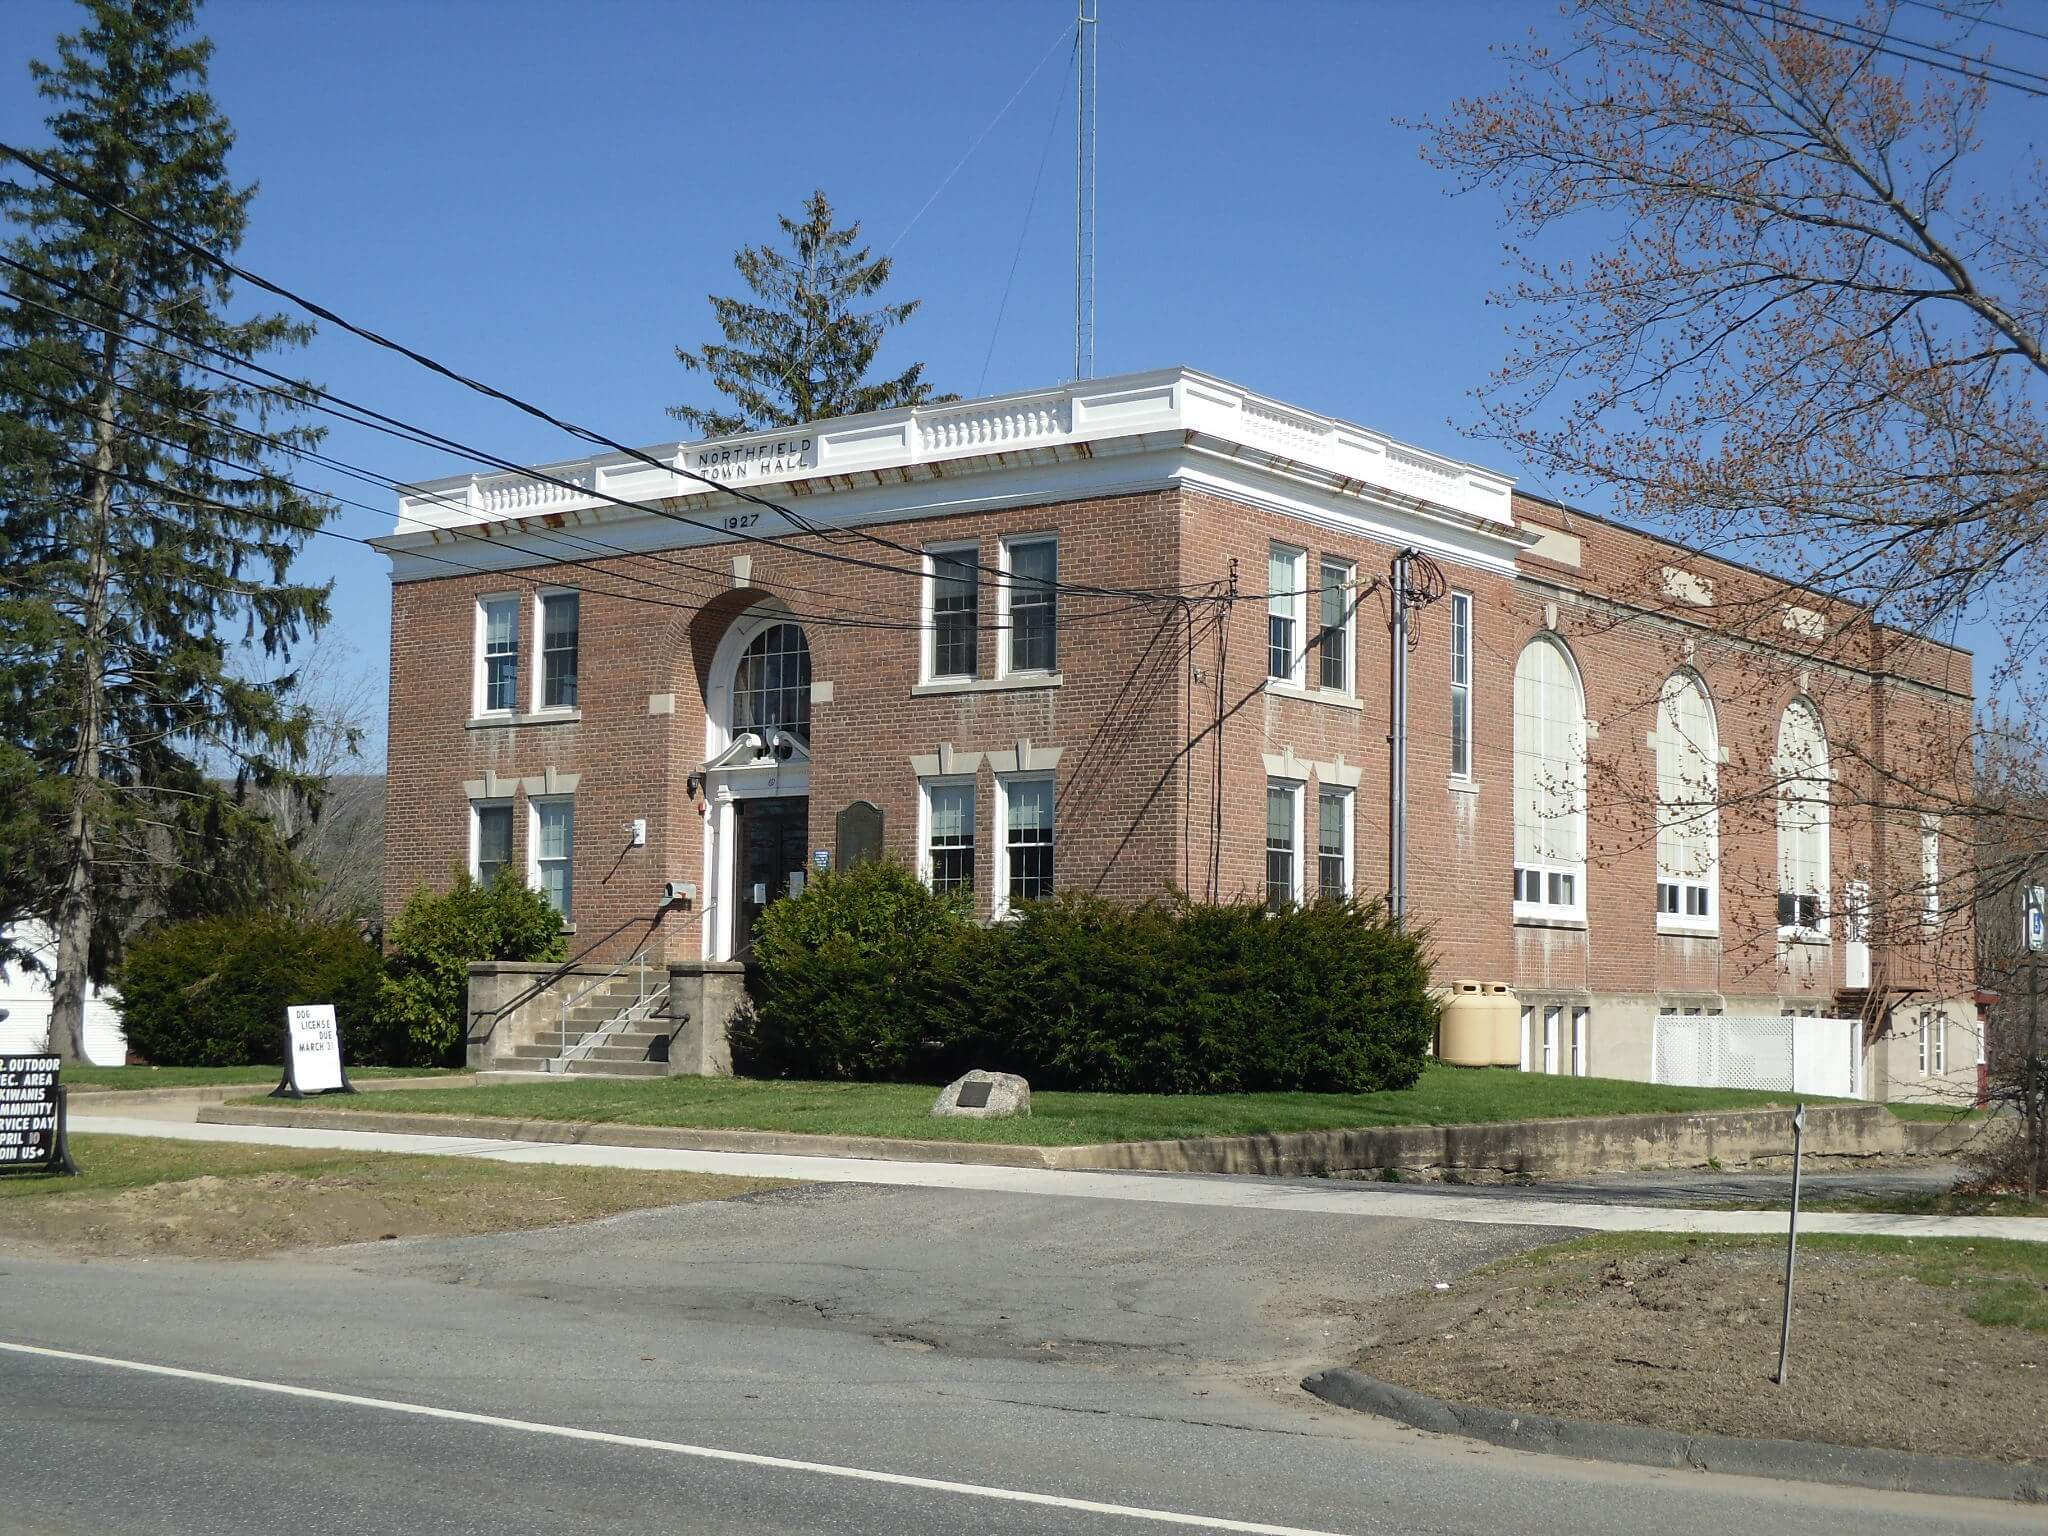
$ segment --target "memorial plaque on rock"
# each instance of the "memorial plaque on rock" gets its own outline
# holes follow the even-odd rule
[[[68,1148],[66,1091],[59,1081],[61,1060],[53,1055],[0,1055],[0,1172],[37,1171],[77,1176],[78,1170]]]
[[[933,1117],[1000,1118],[1031,1115],[1030,1088],[1026,1079],[1018,1075],[977,1070],[970,1072],[941,1090],[931,1112]]]
[[[838,812],[836,819],[837,865],[842,870],[848,870],[858,863],[879,859],[883,851],[884,815],[879,806],[864,800],[858,800],[851,803]]]

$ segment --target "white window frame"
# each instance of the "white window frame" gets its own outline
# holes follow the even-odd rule
[[[1817,918],[1813,924],[1777,923],[1777,932],[1780,940],[1812,940],[1826,937],[1830,931],[1832,882],[1832,786],[1834,778],[1831,749],[1825,721],[1816,705],[1803,696],[1788,704],[1780,716],[1778,743],[1774,751],[1773,770],[1778,782],[1775,815],[1779,865],[1778,882],[1780,895],[1784,894],[1786,847],[1785,809],[1788,802],[1784,790],[1788,765],[1784,755],[1784,726],[1794,710],[1803,710],[1812,721],[1822,762],[1809,778],[1823,787],[1811,835],[1817,840],[1818,891],[1790,893],[1814,897]]]
[[[1277,790],[1290,796],[1292,851],[1289,879],[1291,902],[1298,906],[1304,902],[1304,816],[1305,781],[1269,776],[1266,781],[1267,798],[1262,801],[1262,809],[1266,809],[1271,793]],[[1268,825],[1268,817],[1262,817],[1262,877],[1260,889],[1262,903],[1270,900],[1270,882],[1264,875],[1264,856],[1268,847],[1263,829]]]
[[[921,571],[920,648],[919,679],[922,683],[967,682],[979,677],[981,668],[980,545],[978,541],[953,541],[928,545],[922,550]],[[957,559],[963,556],[975,576],[976,667],[973,673],[936,673],[935,559]]]
[[[1305,642],[1306,572],[1307,550],[1275,542],[1269,545],[1267,623],[1264,637],[1268,683],[1302,690],[1304,684],[1306,654],[1310,648]],[[1271,620],[1284,617],[1291,625],[1288,649],[1289,669],[1284,675],[1274,674],[1271,668],[1272,645]],[[1274,565],[1286,562],[1291,573],[1284,588],[1272,586]]]
[[[1571,1005],[1570,1010],[1570,1074],[1576,1077],[1589,1076],[1589,1042],[1588,1038],[1590,1009],[1583,1005]]]
[[[1938,1077],[1947,1075],[1948,1069],[1948,1019],[1945,1011],[1937,1009],[1925,1016],[1925,1022],[1931,1026],[1933,1047],[1932,1054],[1933,1074]]]
[[[1326,797],[1336,798],[1342,802],[1341,824],[1342,894],[1348,897],[1356,894],[1356,880],[1354,850],[1354,819],[1356,792],[1347,785],[1318,784],[1317,846],[1315,852],[1317,863],[1315,888],[1318,899],[1323,895],[1321,875],[1321,802]]]
[[[1325,553],[1318,559],[1315,595],[1315,684],[1317,691],[1329,696],[1351,699],[1356,698],[1356,645],[1355,620],[1357,567],[1354,562]],[[1343,652],[1342,678],[1336,688],[1323,683],[1322,637],[1326,631],[1322,621],[1323,595],[1328,590],[1327,577],[1333,571],[1342,571],[1342,576],[1338,586],[1342,602],[1341,622],[1337,628],[1342,638]]]
[[[1519,1050],[1518,1070],[1526,1073],[1532,1069],[1532,1034],[1535,1028],[1536,1012],[1534,1005],[1524,1004],[1520,1009]]]
[[[974,877],[968,888],[969,899],[977,899],[982,860],[978,818],[980,809],[977,778],[973,775],[961,774],[919,779],[917,842],[919,876],[928,889],[934,886],[934,869],[932,854],[932,795],[935,790],[964,788],[969,794],[968,828],[973,839]]]
[[[469,800],[468,856],[467,867],[471,880],[479,884],[483,883],[480,866],[480,836],[481,816],[484,811],[503,810],[508,813],[508,843],[506,865],[512,868],[516,863],[516,812],[513,800],[509,796]]]
[[[1923,926],[1931,928],[1939,925],[1941,917],[1940,872],[1940,817],[1931,813],[1923,813],[1920,817],[1920,844],[1923,897],[1921,919]]]
[[[517,715],[520,694],[519,675],[522,659],[522,615],[524,607],[517,592],[497,592],[478,595],[474,602],[472,719],[506,719]],[[488,606],[500,603],[510,604],[513,616],[512,655],[514,673],[511,704],[501,707],[489,707],[488,702],[488,670],[486,652]]]
[[[1719,827],[1718,808],[1720,753],[1717,712],[1703,678],[1688,667],[1671,674],[1660,689],[1652,741],[1653,770],[1658,780],[1659,829],[1655,863],[1655,925],[1658,932],[1686,935],[1713,935],[1719,933]],[[1663,825],[1666,809],[1663,756],[1668,731],[1674,750],[1684,754],[1687,740],[1672,715],[1671,690],[1681,682],[1696,691],[1704,708],[1706,741],[1691,744],[1705,769],[1705,784],[1681,787],[1688,809],[1697,809],[1697,797],[1703,793],[1708,802],[1701,836],[1705,845],[1705,871],[1667,875],[1663,867]],[[1667,912],[1663,906],[1667,889],[1671,892],[1678,910]],[[1689,911],[1695,895],[1704,911]]]
[[[1447,747],[1451,757],[1450,777],[1460,783],[1470,783],[1473,778],[1474,741],[1472,731],[1472,667],[1473,639],[1471,594],[1454,590],[1450,595],[1450,704],[1453,728]],[[1462,767],[1456,762],[1455,749],[1460,723],[1463,727],[1465,761]]]
[[[1547,645],[1556,650],[1570,677],[1577,702],[1576,746],[1578,754],[1576,792],[1576,839],[1581,857],[1576,864],[1541,862],[1523,863],[1511,846],[1514,881],[1512,916],[1517,919],[1543,919],[1577,923],[1586,921],[1589,861],[1586,856],[1589,825],[1588,787],[1589,747],[1585,708],[1585,684],[1574,656],[1556,634],[1548,632],[1533,638],[1517,656],[1516,671],[1530,646]],[[1569,902],[1552,901],[1550,891],[1554,878],[1570,877],[1573,895]],[[1524,898],[1523,873],[1536,875],[1537,898]],[[1520,817],[1522,809],[1520,775],[1517,769],[1512,815]],[[1512,726],[1517,735],[1513,750],[1518,759],[1521,755],[1519,716]]]
[[[528,611],[532,641],[527,648],[531,661],[527,691],[529,714],[563,715],[579,713],[581,704],[583,615],[581,609],[581,589],[561,586],[534,589]],[[578,703],[574,705],[549,706],[545,704],[545,607],[547,598],[576,596],[578,609],[577,682]]]
[[[548,796],[528,796],[527,870],[529,887],[542,892],[540,844],[540,815],[543,807],[568,806],[570,815],[570,851],[567,860],[567,900],[559,918],[565,927],[574,926],[576,908],[575,847],[576,843],[575,816],[575,796],[570,794]]]
[[[998,633],[996,677],[1019,676],[1037,678],[1058,676],[1061,664],[1058,591],[1060,552],[1060,542],[1057,531],[1047,531],[1006,535],[999,541],[998,560],[1000,575],[997,585]],[[1011,612],[1014,585],[1012,555],[1014,546],[1047,543],[1054,547],[1054,583],[1053,666],[1049,669],[1021,669],[1011,666],[1012,639]]]
[[[1542,1004],[1541,1071],[1547,1075],[1556,1075],[1559,1056],[1560,1030],[1563,1012],[1563,1004]]]
[[[1053,890],[1059,890],[1059,850],[1061,839],[1058,823],[1057,780],[1052,772],[1032,771],[996,775],[993,802],[993,821],[992,864],[995,877],[992,907],[993,915],[999,919],[1010,913],[1011,857],[1008,820],[1012,793],[1017,784],[1044,783],[1052,790],[1052,808]]]

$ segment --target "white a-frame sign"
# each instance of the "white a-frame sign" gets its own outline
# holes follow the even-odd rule
[[[339,1031],[332,1004],[291,1005],[287,1010],[284,1077],[272,1096],[298,1098],[316,1094],[356,1092],[345,1076]]]

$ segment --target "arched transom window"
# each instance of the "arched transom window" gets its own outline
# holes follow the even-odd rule
[[[750,729],[777,728],[796,736],[808,746],[810,726],[811,664],[807,642],[799,625],[783,621],[769,626],[750,642],[736,664],[732,687],[732,727],[735,734]]]
[[[1657,861],[1657,912],[1660,926],[1713,927],[1717,921],[1719,744],[1713,711],[1700,680],[1688,671],[1668,677],[1660,694],[1654,738],[1658,787]]]
[[[1560,642],[1547,634],[1529,642],[1517,661],[1514,678],[1514,904],[1517,915],[1582,917],[1585,909],[1585,732],[1583,695],[1577,671]]]
[[[1776,759],[1778,855],[1778,921],[1781,931],[1816,932],[1824,930],[1829,886],[1829,804],[1831,776],[1826,738],[1818,714],[1807,700],[1797,699],[1787,706],[1781,721]]]

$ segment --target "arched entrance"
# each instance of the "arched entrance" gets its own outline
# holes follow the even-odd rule
[[[745,958],[759,914],[775,898],[800,891],[808,870],[811,658],[804,631],[780,604],[764,604],[739,616],[714,652],[706,695],[707,732],[703,792],[707,808],[705,888],[709,895],[703,928],[704,954],[711,959]]]

